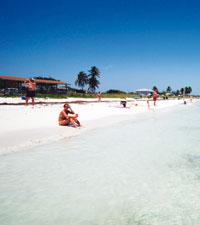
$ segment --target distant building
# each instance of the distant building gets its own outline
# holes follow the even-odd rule
[[[141,96],[146,96],[153,93],[153,91],[154,90],[150,89],[143,88],[141,89],[136,90],[136,93]]]
[[[5,94],[8,93],[8,94],[21,93],[26,90],[25,89],[24,83],[28,78],[19,77],[11,76],[0,76],[0,91]],[[49,80],[45,78],[46,79],[34,79],[37,85],[37,92],[42,93],[66,93],[67,91],[67,83],[63,81],[57,80]]]

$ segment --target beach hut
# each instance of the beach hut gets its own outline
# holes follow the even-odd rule
[[[0,92],[4,94],[11,94],[20,93],[24,91],[24,82],[29,78],[10,76],[0,76]],[[54,90],[55,93],[59,88],[61,85],[62,89],[67,86],[67,83],[63,81],[50,79],[35,79],[36,85],[37,83],[37,88],[38,92],[40,92],[44,93],[49,91],[50,90]],[[66,90],[67,92],[67,89]]]

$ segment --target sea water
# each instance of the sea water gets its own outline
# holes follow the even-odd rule
[[[120,122],[108,127],[107,126],[85,132],[78,136],[49,145],[39,147],[21,152],[0,156],[0,225],[7,225],[196,225],[200,224],[200,103],[187,106],[179,106],[175,109],[159,111],[155,110],[145,114],[127,118],[125,122]]]

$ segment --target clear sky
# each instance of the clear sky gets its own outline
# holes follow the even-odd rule
[[[63,0],[51,1],[53,0],[39,1],[19,0],[11,1],[1,1],[0,14],[0,75],[31,76],[49,76],[69,82],[73,87],[77,74],[82,70],[86,72],[93,66],[97,66],[101,70],[100,90],[117,89],[128,91],[133,91],[139,88],[151,88],[155,85],[162,91],[169,85],[174,89],[179,89],[184,86],[192,86],[194,94],[200,94],[200,2],[191,0],[186,1],[166,0],[90,0]]]

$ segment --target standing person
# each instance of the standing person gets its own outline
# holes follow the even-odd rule
[[[64,110],[61,111],[59,115],[58,121],[60,126],[64,126],[71,125],[76,128],[81,126],[80,122],[78,120],[78,114],[74,114],[76,113],[73,111],[68,103],[65,103],[63,107],[64,107]]]
[[[36,87],[36,83],[34,79],[32,78],[28,79],[30,80],[25,81],[26,91],[26,105],[28,105],[28,102],[31,97],[32,101],[32,105],[34,106],[35,102],[34,98],[35,98]]]
[[[158,96],[157,90],[154,90],[153,95],[154,106],[156,106],[156,103]]]
[[[147,96],[147,104],[149,110],[150,108],[150,101],[151,95],[150,92]]]
[[[98,92],[97,96],[99,103],[101,100],[102,96],[101,92]]]

